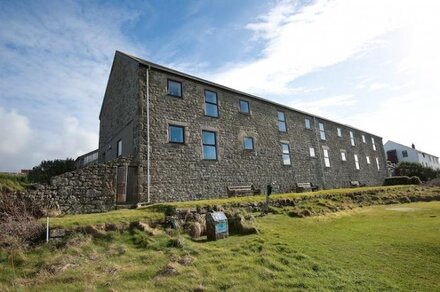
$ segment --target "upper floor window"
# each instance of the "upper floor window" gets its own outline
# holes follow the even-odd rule
[[[243,141],[243,146],[245,150],[253,150],[254,148],[254,141],[252,137],[245,137]]]
[[[337,135],[338,137],[342,137],[342,133],[341,128],[337,128]]]
[[[358,155],[356,154],[354,154],[354,157],[356,170],[359,170],[360,168],[359,164]]]
[[[355,146],[355,142],[354,135],[352,131],[348,132],[350,133],[350,141],[352,146]]]
[[[323,148],[323,152],[324,160],[325,167],[330,167],[330,165],[329,152],[327,148]]]
[[[402,156],[404,157],[408,157],[408,155],[407,150],[403,150],[402,152]]]
[[[362,142],[365,143],[366,143],[366,140],[365,135],[362,135]]]
[[[117,145],[117,157],[121,156],[122,154],[122,140],[118,140]]]
[[[217,93],[212,91],[206,90],[205,91],[205,115],[207,116],[214,117],[218,117],[218,100]]]
[[[315,157],[315,149],[312,147],[309,148],[310,156],[311,157]]]
[[[169,79],[167,81],[167,94],[173,96],[178,97],[182,97],[182,84],[181,82]]]
[[[206,160],[217,160],[217,148],[216,137],[216,133],[211,131],[202,131],[203,151],[203,159]]]
[[[322,140],[326,140],[325,130],[324,128],[324,124],[322,123],[317,124],[319,125],[320,139]]]
[[[171,143],[184,144],[185,130],[186,129],[182,126],[173,125],[169,125],[168,134],[169,135],[168,139],[169,143]]]
[[[249,114],[250,113],[249,102],[247,101],[241,100],[239,101],[240,107],[240,112],[243,113]]]
[[[305,126],[307,129],[311,129],[311,123],[310,119],[306,118],[305,119]]]
[[[375,142],[374,137],[371,138],[373,150],[376,151],[376,146]]]
[[[283,132],[287,132],[286,122],[285,113],[280,111],[278,111],[278,123],[279,131],[285,133]]]
[[[341,159],[342,161],[346,161],[346,154],[345,150],[341,150]]]
[[[366,156],[366,160],[367,164],[368,164],[372,163],[370,161],[370,157],[368,156]]]
[[[283,164],[286,165],[291,165],[290,155],[290,151],[289,144],[285,143],[282,143],[282,156]]]
[[[376,161],[377,169],[380,170],[380,166],[378,157],[375,158]]]

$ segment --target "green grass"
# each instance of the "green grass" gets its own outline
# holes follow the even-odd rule
[[[25,188],[27,184],[27,180],[26,176],[19,175],[13,174],[0,174],[0,192],[9,191],[14,191],[21,190]]]
[[[177,208],[195,208],[196,205],[201,207],[218,205],[227,205],[251,202],[260,202],[265,200],[265,195],[256,196],[234,197],[230,198],[171,203],[155,204],[138,209],[131,210],[123,209],[111,211],[106,213],[102,213],[75,215],[68,215],[61,217],[51,218],[51,225],[57,227],[63,227],[67,228],[71,227],[106,223],[110,222],[115,223],[128,223],[141,220],[155,220],[164,217],[164,211],[167,206],[173,206]],[[291,198],[311,198],[324,195],[338,195],[342,196],[356,192],[365,193],[378,191],[384,194],[403,195],[410,193],[413,194],[440,194],[440,188],[429,188],[413,186],[391,186],[381,187],[368,187],[344,189],[323,190],[316,192],[281,194],[275,194],[271,196],[271,200],[275,200]],[[320,207],[315,205],[314,207]]]
[[[53,244],[40,246],[27,252],[14,251],[15,270],[11,265],[11,258],[2,250],[0,258],[0,290],[67,291],[101,290],[126,291],[190,291],[202,285],[207,291],[227,290],[232,291],[255,291],[338,290],[351,291],[355,290],[384,291],[440,291],[440,202],[417,203],[368,207],[322,216],[299,219],[280,214],[257,218],[255,223],[260,231],[258,235],[234,236],[214,242],[194,241],[183,235],[183,248],[168,247],[169,238],[176,238],[163,232],[152,237],[140,232],[111,233],[106,239],[99,240],[77,235],[63,247],[57,247]],[[123,218],[131,217],[130,212],[143,216],[152,211],[148,209],[115,211]],[[177,275],[161,276],[159,271],[170,262],[175,267]],[[194,260],[188,267],[172,261],[188,255]]]

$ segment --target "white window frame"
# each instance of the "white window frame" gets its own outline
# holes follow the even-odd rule
[[[281,144],[282,148],[282,159],[283,165],[291,165],[290,149],[290,145],[287,143],[282,142]],[[288,146],[287,147],[287,151],[284,150],[284,145]],[[289,159],[287,160],[283,159],[286,157]]]
[[[346,151],[345,150],[341,150],[341,160],[343,161],[347,161],[346,158]]]
[[[365,143],[366,143],[366,140],[365,135],[362,135],[362,142]]]
[[[354,157],[356,170],[360,170],[359,159],[357,154],[354,154]]]
[[[320,122],[319,121],[318,126],[320,134],[320,139],[322,140],[326,140],[326,138],[324,124]]]
[[[367,164],[371,164],[370,157],[368,156],[366,156],[366,160]]]
[[[350,142],[352,146],[355,146],[355,141],[353,131],[348,132],[350,133]]]
[[[337,135],[338,137],[342,137],[342,132],[341,128],[338,127],[337,130]]]
[[[325,167],[331,167],[329,156],[329,152],[328,150],[330,149],[326,148],[323,148],[323,152],[324,162]]]
[[[316,157],[315,150],[313,147],[309,147],[309,151],[310,157]]]
[[[371,139],[372,143],[372,147],[375,152],[377,150],[376,147],[375,141],[373,136]]]
[[[378,157],[375,158],[376,161],[377,169],[380,170],[380,166]]]

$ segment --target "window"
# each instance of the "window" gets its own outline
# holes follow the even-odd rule
[[[341,159],[342,161],[346,161],[346,154],[345,150],[341,150]]]
[[[370,157],[368,156],[366,156],[366,160],[367,164],[368,164],[372,163],[370,161]]]
[[[365,135],[362,135],[362,142],[365,143],[366,143],[366,140]]]
[[[306,118],[305,119],[305,126],[307,129],[311,129],[311,124],[310,119]]]
[[[182,97],[182,83],[178,81],[168,79],[167,82],[167,94],[171,96],[180,97]]]
[[[376,161],[377,169],[380,170],[379,160],[377,156],[375,159]]]
[[[355,164],[356,170],[359,170],[360,169],[359,162],[357,154],[354,154]]]
[[[406,150],[405,150],[403,151],[402,152],[402,156],[404,157],[408,157],[408,154]]]
[[[319,123],[318,126],[319,124],[320,139],[322,140],[326,140],[324,125],[323,123]]]
[[[376,151],[376,146],[374,138],[373,137],[371,138],[373,150]]]
[[[203,159],[206,160],[217,160],[217,152],[216,137],[216,133],[211,131],[202,131],[203,149]]]
[[[324,160],[325,167],[330,167],[330,165],[329,154],[328,149],[324,148],[323,150]]]
[[[206,90],[205,91],[205,115],[207,116],[214,117],[218,117],[218,100],[217,93],[212,91]]]
[[[309,148],[310,156],[311,157],[315,157],[315,149],[312,147]]]
[[[280,111],[278,111],[278,123],[279,131],[285,133],[283,132],[287,132],[286,121],[285,117],[285,113]]]
[[[245,150],[253,150],[254,148],[254,141],[252,137],[245,137],[243,141],[243,146]]]
[[[285,143],[282,143],[282,156],[283,164],[286,165],[291,165],[290,155],[290,151],[289,144]]]
[[[249,114],[250,112],[249,103],[248,101],[240,100],[239,102],[240,108],[240,112],[243,113]]]
[[[337,135],[338,137],[342,137],[342,135],[341,128],[337,128]]]
[[[355,142],[353,133],[354,132],[350,131],[350,141],[352,146],[355,146]]]
[[[183,126],[169,125],[168,132],[168,139],[169,143],[171,143],[184,144],[185,136],[185,130]]]
[[[117,145],[117,157],[121,156],[122,154],[122,140],[118,140]]]

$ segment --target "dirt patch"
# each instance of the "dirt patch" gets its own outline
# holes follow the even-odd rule
[[[395,211],[404,212],[412,212],[422,210],[419,208],[401,207],[391,207],[389,208],[385,208],[385,210]]]

